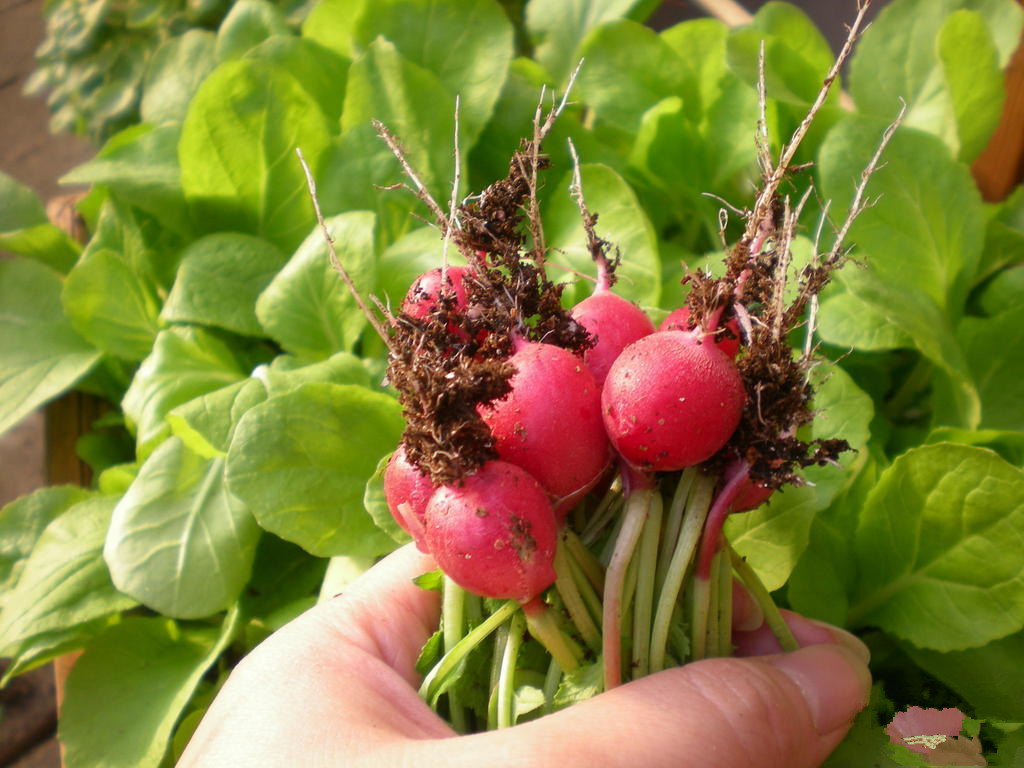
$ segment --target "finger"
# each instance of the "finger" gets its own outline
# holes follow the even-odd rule
[[[798,643],[802,647],[826,643],[841,644],[867,662],[870,656],[868,649],[857,637],[846,631],[834,626],[813,620],[787,610],[781,610],[782,615]],[[733,631],[733,642],[735,649],[735,655],[744,657],[753,656],[761,656],[780,653],[782,649],[772,630],[765,623],[752,631]]]
[[[735,578],[732,583],[732,590],[733,594],[732,601],[733,612],[732,625],[734,631],[751,631],[760,627],[764,622],[764,614],[762,609],[743,584]]]
[[[520,764],[539,766],[675,766],[692,763],[707,768],[810,768],[820,764],[844,736],[857,712],[867,704],[871,677],[861,657],[836,643],[808,647],[793,653],[755,659],[709,659],[646,677],[544,718],[512,729],[432,744],[436,765],[467,766],[479,764],[479,754],[487,754],[491,765]]]

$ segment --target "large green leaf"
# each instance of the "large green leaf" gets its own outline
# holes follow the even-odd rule
[[[158,334],[151,353],[141,364],[122,402],[126,418],[135,427],[139,456],[143,459],[170,432],[163,416],[176,406],[245,377],[248,372],[243,370],[229,347],[216,336],[199,328],[178,326],[162,331]]]
[[[290,35],[279,34],[269,38],[247,52],[246,57],[269,61],[287,70],[317,102],[327,119],[329,126],[337,126],[343,107],[349,61],[330,49],[311,40]]]
[[[841,454],[839,466],[811,466],[802,472],[809,485],[786,487],[775,493],[766,505],[749,512],[731,516],[727,521],[725,530],[736,551],[747,558],[769,590],[777,589],[785,583],[808,543],[811,524],[815,513],[825,508],[849,481],[870,436],[869,425],[873,415],[873,402],[853,381],[847,373],[837,366],[824,364],[813,370],[812,385],[815,389],[813,408],[816,414],[810,432],[810,439],[846,439],[853,451]]]
[[[236,611],[229,614],[222,627],[195,628],[178,625],[169,619],[132,617],[111,628],[93,642],[75,665],[68,679],[58,733],[68,764],[85,768],[155,768],[161,765],[170,742],[174,727],[207,670],[237,633],[238,615]]]
[[[147,67],[140,105],[140,115],[144,122],[155,124],[167,122],[180,123],[184,120],[190,101],[203,79],[216,65],[216,36],[211,32],[201,29],[190,29],[185,34],[168,39],[155,51]]]
[[[449,95],[449,103],[457,94],[461,97],[460,128],[463,151],[471,147],[490,117],[501,92],[513,54],[513,27],[501,6],[494,0],[376,0],[359,18],[355,28],[355,37],[360,47],[366,49],[379,38],[387,39],[406,60],[433,73]],[[436,105],[437,111],[445,111],[443,102]]]
[[[194,323],[219,327],[244,335],[263,336],[263,330],[256,318],[255,305],[257,298],[288,259],[271,243],[253,236],[236,233],[219,233],[203,237],[189,245],[183,253],[175,282],[161,313],[161,318],[170,322]]]
[[[623,256],[618,273],[620,280],[615,292],[644,306],[657,305],[660,294],[660,265],[655,232],[633,190],[614,170],[603,165],[585,164],[580,167],[583,190],[589,209],[600,213],[597,229],[599,236],[613,244]],[[560,268],[567,268],[580,273],[594,275],[595,268],[588,250],[578,207],[568,192],[572,177],[571,173],[565,175],[551,190],[542,210],[547,246],[552,250],[549,268],[553,279],[558,279]],[[572,303],[588,294],[590,283],[581,283],[567,290],[566,300]]]
[[[302,36],[334,51],[345,58],[352,59],[356,54],[355,27],[367,4],[367,0],[322,0],[315,4],[302,24]]]
[[[336,352],[351,350],[367,322],[348,288],[332,266],[322,232],[317,227],[308,237],[260,296],[256,304],[256,315],[265,332],[289,352],[314,359],[325,358]],[[361,211],[342,214],[326,222],[339,259],[363,296],[368,296],[374,289],[376,269],[375,238],[375,217],[373,213]]]
[[[629,20],[622,20],[599,26],[587,37],[580,50],[586,63],[579,76],[578,83],[579,92],[598,118],[631,135],[637,131],[642,115],[653,104],[666,97],[679,94],[685,81],[675,51],[650,29]]]
[[[768,97],[807,106],[816,99],[824,79],[833,64],[834,56],[828,42],[807,15],[793,4],[772,1],[762,6],[755,15],[751,24],[741,27],[731,34],[728,43],[728,58],[730,66],[744,82],[751,86],[757,83],[759,52],[763,41],[765,49],[765,84]],[[829,98],[834,101],[838,93],[834,88]]]
[[[87,490],[74,486],[53,486],[41,489],[13,501],[0,509],[0,589],[0,609],[9,597],[31,552],[44,529],[58,516],[88,496]]]
[[[320,556],[348,555],[369,556],[389,551],[395,543],[377,528],[363,507],[364,489],[381,456],[394,449],[404,426],[399,405],[393,398],[356,386],[312,382],[253,407],[245,414],[235,431],[228,454],[228,481],[230,490],[250,506],[260,526]]]
[[[276,65],[253,58],[224,63],[206,78],[190,104],[178,148],[181,171],[181,183],[199,229],[208,232],[231,230],[260,236],[290,253],[309,231],[315,220],[303,172],[294,150],[301,149],[311,167],[315,167],[328,142],[329,130],[320,107],[295,78]]]
[[[66,629],[135,606],[135,600],[119,592],[111,582],[110,575],[102,556],[103,541],[117,500],[109,496],[83,500],[51,522],[41,535],[26,562],[14,591],[5,599],[3,611],[0,615],[0,644],[5,656],[20,642],[43,633]]]
[[[525,21],[534,47],[534,56],[560,84],[566,80],[578,61],[577,49],[581,41],[591,30],[604,23],[625,17],[638,4],[638,0],[530,0],[526,5]]]
[[[978,390],[982,408],[980,427],[986,429],[1024,431],[1024,307],[1018,294],[1016,306],[991,318],[965,317],[957,331],[957,337]]]
[[[151,274],[137,271],[127,255],[110,250],[90,248],[67,276],[62,293],[63,307],[75,330],[91,343],[105,352],[131,361],[141,360],[149,354],[160,327],[158,316],[160,311],[158,289]]]
[[[47,215],[34,192],[0,170],[0,250],[32,258],[63,273],[72,266],[81,247],[65,233],[49,222]]]
[[[69,388],[90,369],[99,358],[101,353],[76,334],[63,313],[60,298],[62,281],[59,275],[42,264],[17,259],[0,262],[0,435],[41,405]]]
[[[157,126],[142,124],[134,125],[111,137],[95,157],[73,169],[61,179],[62,183],[104,185],[119,193],[134,206],[147,212],[175,233],[188,235],[192,228],[182,189],[181,174],[178,159],[178,145],[182,127],[175,122]]]
[[[981,646],[1024,627],[1024,562],[1020,557],[1024,536],[1024,472],[985,449],[939,443],[914,449],[899,457],[884,473],[866,501],[854,543],[860,578],[850,609],[849,619],[854,626],[875,625],[921,647],[944,652]]]
[[[998,98],[985,103],[973,103],[974,112],[969,112],[975,95],[992,94],[1000,80],[998,68],[1005,66],[1018,44],[1024,15],[1018,4],[999,0],[905,0],[886,5],[859,42],[850,66],[850,90],[861,112],[892,120],[903,99],[909,105],[905,125],[935,133],[966,160],[980,148],[979,141],[993,126],[993,109],[998,120]],[[972,12],[973,18],[953,13],[961,9]]]
[[[181,441],[173,437],[160,445],[141,467],[138,475],[115,509],[103,552],[116,587],[159,613],[176,618],[200,618],[221,611],[236,601],[250,575],[259,530],[247,508],[227,490],[224,480],[224,458],[205,459],[190,451]]]
[[[216,56],[221,62],[239,59],[251,49],[272,36],[290,34],[290,30],[283,15],[276,5],[266,0],[239,0],[233,4],[218,31],[216,45]]]
[[[1024,688],[1024,667],[1019,662],[1024,656],[1024,633],[1019,632],[978,648],[944,653],[920,649],[908,644],[905,649],[913,661],[961,695],[974,707],[978,717],[1014,722],[1024,721],[1024,698],[1020,695]]]

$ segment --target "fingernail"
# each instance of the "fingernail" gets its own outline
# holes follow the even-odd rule
[[[870,652],[867,646],[857,637],[851,633],[843,629],[833,625],[813,620],[809,620],[813,623],[829,631],[834,637],[836,642],[851,651],[859,657],[863,664],[868,664],[870,660]]]
[[[861,655],[842,644],[821,644],[807,647],[790,653],[764,659],[788,676],[800,690],[807,703],[815,728],[819,734],[829,733],[852,720],[857,713],[868,703],[871,687],[870,673]]]

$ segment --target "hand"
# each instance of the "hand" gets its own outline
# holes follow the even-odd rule
[[[381,562],[335,599],[320,604],[270,637],[238,665],[206,714],[180,762],[180,766],[298,766],[308,768],[319,766],[528,766],[532,768],[587,766],[664,766],[699,765],[705,768],[808,768],[819,765],[846,734],[856,713],[866,704],[870,683],[867,648],[850,634],[788,613],[787,620],[804,648],[782,655],[747,594],[737,592],[735,641],[740,654],[772,654],[767,656],[705,660],[643,678],[551,715],[509,729],[460,737],[418,697],[415,662],[422,646],[439,621],[439,595],[417,588],[410,579],[435,567],[432,560],[408,545]]]

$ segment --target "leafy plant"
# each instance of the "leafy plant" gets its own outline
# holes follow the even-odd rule
[[[572,168],[566,138],[578,147],[588,206],[600,214],[600,233],[623,253],[618,292],[654,313],[680,305],[682,270],[719,262],[720,225],[728,242],[741,234],[737,217],[719,220],[720,199],[740,205],[756,182],[757,56],[765,40],[768,138],[775,150],[805,112],[832,60],[822,36],[795,7],[770,2],[745,29],[702,18],[656,33],[640,24],[650,3],[581,2],[571,24],[561,3],[529,0],[514,22],[495,0],[320,1],[294,30],[277,9],[243,0],[214,32],[194,30],[167,40],[140,73],[151,37],[132,38],[125,77],[93,106],[106,126],[122,126],[125,82],[138,83],[141,121],[116,133],[66,180],[93,185],[80,207],[91,236],[81,247],[51,225],[29,190],[0,174],[0,246],[20,257],[0,264],[0,431],[72,386],[105,398],[115,407],[80,444],[97,477],[92,489],[45,488],[0,511],[0,654],[13,658],[8,678],[76,648],[85,651],[71,675],[59,730],[71,765],[161,765],[181,749],[234,660],[344,577],[398,544],[373,521],[383,519],[374,475],[402,431],[401,408],[382,380],[387,354],[331,265],[294,151],[300,147],[313,171],[339,256],[359,290],[398,306],[414,276],[440,264],[442,245],[412,195],[384,188],[402,182],[402,170],[369,121],[380,120],[402,138],[406,154],[435,198],[448,199],[453,172],[454,102],[461,96],[461,195],[503,176],[521,137],[530,135],[541,86],[564,91],[572,61],[586,57],[573,99],[544,144],[554,167],[540,193],[552,268],[564,267],[567,303],[585,295],[572,273],[591,269],[586,237],[569,190]],[[1003,71],[1020,36],[1023,12],[1013,0],[894,0],[863,35],[845,83],[855,109],[830,98],[795,160],[815,167],[791,178],[793,199],[814,184],[809,210],[843,221],[865,160],[904,99],[909,109],[867,191],[873,201],[849,232],[862,268],[845,268],[823,295],[817,318],[822,352],[834,361],[819,388],[815,437],[843,436],[854,448],[838,465],[808,469],[813,484],[775,494],[766,506],[728,520],[726,534],[781,604],[857,631],[872,644],[879,693],[831,764],[889,760],[878,715],[921,702],[921,690],[987,722],[981,737],[1002,755],[1012,753],[1023,717],[1015,662],[1024,627],[1020,541],[1024,527],[1024,410],[1020,263],[1024,260],[1024,191],[984,204],[966,166],[985,144],[1001,108]],[[82,52],[97,40],[105,6],[79,6]],[[585,697],[595,684],[584,675],[559,693],[559,702]],[[143,18],[123,20],[156,34]]]

